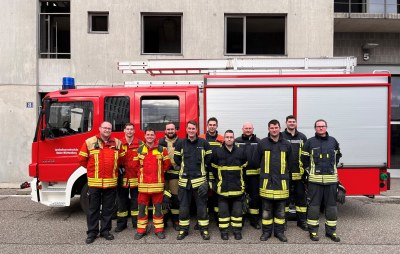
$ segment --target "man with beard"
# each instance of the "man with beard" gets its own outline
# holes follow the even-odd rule
[[[174,154],[176,145],[182,141],[178,138],[176,132],[176,125],[172,122],[168,122],[165,127],[165,137],[160,139],[159,144],[160,145],[167,148],[169,157],[171,162],[171,166],[165,174],[165,191],[171,194],[169,212],[168,210],[164,216],[164,224],[166,225],[169,217],[171,218],[173,225],[174,229],[178,231],[179,229],[179,211],[178,188],[179,171],[180,167],[174,162]]]

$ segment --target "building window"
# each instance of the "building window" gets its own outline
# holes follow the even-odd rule
[[[123,131],[124,125],[129,122],[130,122],[130,98],[127,96],[114,96],[112,97],[105,97],[104,100],[104,121],[109,121],[112,125],[112,131]]]
[[[89,33],[108,33],[108,27],[109,17],[109,13],[107,12],[90,12],[88,13],[89,21]]]
[[[142,36],[143,40],[142,41],[142,54],[182,54],[182,14],[166,15],[152,15],[142,14]]]
[[[70,43],[70,1],[40,1],[40,10],[39,45],[40,43],[39,52],[40,58],[71,58]]]
[[[141,102],[141,128],[143,131],[147,128],[151,128],[157,131],[165,131],[165,124],[170,121],[174,123],[177,129],[179,129],[180,116],[179,113],[179,97],[142,97]]]
[[[225,54],[254,55],[285,55],[285,26],[286,16],[225,16]]]

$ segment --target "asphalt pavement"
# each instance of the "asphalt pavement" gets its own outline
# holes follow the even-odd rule
[[[131,227],[120,233],[113,233],[116,239],[111,242],[99,237],[93,244],[88,245],[84,243],[86,236],[86,218],[79,205],[79,198],[73,198],[71,207],[53,208],[32,202],[29,197],[29,189],[22,190],[15,188],[0,188],[0,253],[129,253],[263,253],[363,253],[400,253],[400,179],[392,179],[391,190],[373,199],[365,197],[349,197],[344,205],[339,205],[338,234],[342,239],[340,243],[335,243],[324,236],[323,215],[321,215],[320,242],[313,242],[308,238],[308,234],[297,227],[295,222],[289,222],[287,231],[288,243],[282,243],[274,237],[263,243],[259,239],[262,231],[253,229],[246,221],[243,231],[243,239],[239,241],[233,239],[232,233],[228,241],[221,240],[217,225],[212,222],[210,226],[211,241],[205,241],[200,238],[199,232],[193,230],[194,220],[192,220],[190,235],[182,241],[176,240],[177,233],[171,226],[166,229],[166,239],[160,240],[151,232],[143,239],[136,242],[133,238],[135,232]]]

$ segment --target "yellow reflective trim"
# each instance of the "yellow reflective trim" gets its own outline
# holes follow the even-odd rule
[[[179,225],[182,226],[189,226],[190,222],[190,220],[179,220]]]
[[[299,173],[293,172],[292,175],[292,180],[301,180],[302,176],[303,173]],[[304,168],[303,171],[304,173]]]
[[[128,215],[128,211],[123,211],[125,212],[117,212],[117,216],[120,217],[127,217]]]
[[[254,209],[250,208],[249,211],[250,214],[254,215],[258,215],[259,213],[259,209]]]
[[[256,169],[250,169],[246,170],[246,175],[259,175],[261,170],[260,169],[260,168]]]
[[[218,224],[219,228],[228,228],[229,227],[229,223],[220,223]]]
[[[138,216],[139,212],[134,210],[132,210],[131,213],[132,216]]]
[[[217,219],[219,220],[217,221],[222,222],[229,222],[230,221],[230,217],[222,218],[221,217]]]
[[[88,157],[88,154],[82,151],[80,151],[79,155],[83,156],[84,157]]]
[[[175,215],[179,215],[179,209],[170,209],[171,213]]]
[[[232,223],[230,223],[232,227],[242,227],[242,223],[230,222]]]
[[[163,219],[154,219],[153,217],[153,222],[159,224],[159,223],[163,223],[164,222]]]
[[[274,223],[277,224],[283,225],[285,223],[285,219],[282,219],[274,217]]]
[[[282,186],[282,190],[287,190],[288,188],[287,187],[286,180],[282,180],[281,182]]]
[[[235,217],[231,216],[230,219],[233,221],[240,222],[244,219],[241,217]]]
[[[289,212],[289,207],[287,206],[285,206],[285,212]]]
[[[268,174],[269,174],[270,168],[269,162],[270,160],[270,151],[265,151],[264,154],[264,163],[265,173]]]
[[[308,224],[312,226],[319,226],[319,220],[315,220],[307,219],[307,224]]]
[[[307,212],[307,207],[304,207],[296,206],[296,212],[300,212],[305,213]]]
[[[198,220],[198,225],[201,226],[208,226],[209,224],[209,220]]]
[[[301,155],[302,154],[304,156],[310,156],[310,153],[306,151],[302,151]]]
[[[94,158],[95,164],[94,162],[95,170],[95,178],[99,178],[99,155],[97,152],[94,156]]]
[[[329,226],[333,227],[337,225],[337,221],[328,221],[328,220],[324,223],[328,226]]]
[[[222,171],[223,170],[229,171],[242,170],[242,167],[240,166],[219,166],[218,169]]]
[[[273,223],[273,219],[267,219],[269,220],[265,219],[262,219],[262,225],[272,225]]]
[[[263,182],[263,189],[267,189],[268,181],[268,179],[264,179]]]
[[[282,175],[285,174],[286,168],[286,152],[281,152],[281,173]]]

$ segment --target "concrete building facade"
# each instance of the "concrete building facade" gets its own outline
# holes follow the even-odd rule
[[[146,75],[130,76],[117,71],[117,63],[121,61],[134,61],[152,59],[208,59],[240,57],[249,58],[287,58],[355,56],[362,60],[366,52],[361,47],[366,43],[374,43],[368,51],[369,60],[358,63],[372,69],[383,64],[391,68],[399,67],[400,51],[399,47],[400,25],[398,14],[391,16],[389,24],[387,17],[373,17],[357,14],[362,18],[379,25],[373,32],[359,26],[351,28],[347,22],[359,21],[337,7],[336,1],[311,0],[307,1],[240,0],[200,0],[196,1],[178,0],[136,0],[101,0],[95,1],[73,0],[69,1],[15,0],[2,0],[1,4],[3,28],[0,32],[3,38],[0,42],[0,112],[3,141],[0,145],[0,182],[16,182],[28,180],[28,166],[31,154],[31,144],[34,134],[41,97],[47,92],[61,89],[62,77],[74,77],[77,87],[120,86],[126,81],[141,80],[201,80],[201,76],[173,77],[150,77]],[[390,24],[393,28],[380,33],[380,27]]]

